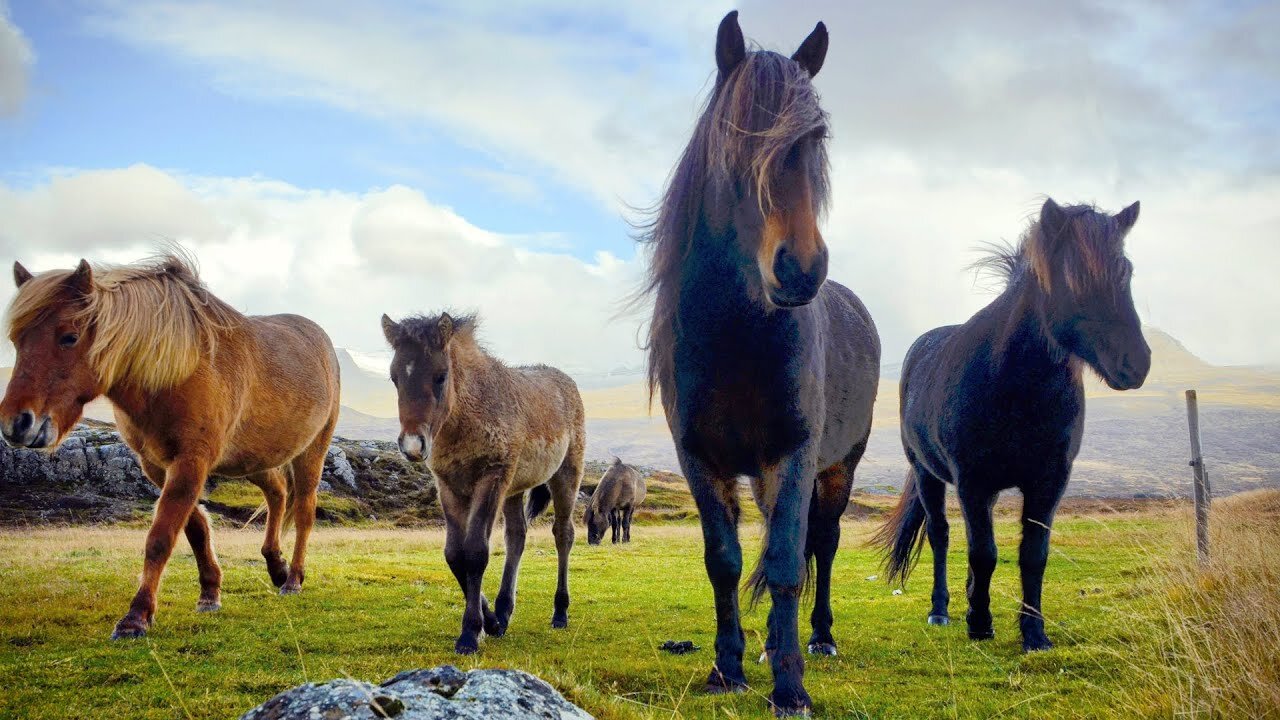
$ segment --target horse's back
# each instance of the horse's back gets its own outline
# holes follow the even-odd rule
[[[511,491],[518,491],[544,483],[568,461],[576,462],[581,473],[581,454],[585,448],[585,410],[576,383],[563,371],[549,366],[537,365],[511,369],[517,378],[512,421],[522,430],[516,434],[521,444],[511,450],[516,454],[517,476]]]
[[[543,418],[550,423],[558,420],[570,425],[582,425],[585,420],[585,411],[581,395],[575,381],[567,374],[557,368],[545,365],[532,365],[513,369],[524,381],[521,388],[522,402],[532,410],[551,414]]]
[[[819,450],[819,463],[825,468],[844,458],[855,444],[864,441],[870,431],[874,403],[878,387],[881,350],[878,332],[869,312],[857,295],[843,285],[829,280],[824,285],[820,297],[826,322],[825,343],[826,376],[825,381],[826,413],[823,438]]]

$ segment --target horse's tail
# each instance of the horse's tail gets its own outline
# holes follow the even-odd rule
[[[924,505],[920,495],[919,481],[913,469],[908,471],[899,501],[885,523],[869,540],[869,544],[883,546],[886,580],[891,584],[905,585],[907,578],[920,556],[925,539],[924,528],[926,517]]]
[[[531,488],[527,504],[527,510],[526,515],[527,519],[531,521],[535,519],[545,511],[552,499],[552,494],[548,482]]]
[[[284,511],[281,526],[281,532],[287,529],[292,525],[295,515],[294,499],[295,491],[295,484],[292,464],[287,464],[280,468],[285,478],[285,486]],[[255,509],[244,523],[242,529],[247,527],[269,510],[265,500]]]
[[[282,469],[285,479],[285,500],[284,511],[281,526],[282,532],[291,526],[295,518],[295,505],[296,485],[292,463],[288,463]]]

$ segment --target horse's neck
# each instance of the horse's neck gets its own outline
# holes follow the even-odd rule
[[[765,317],[765,310],[753,296],[743,273],[743,263],[733,237],[715,237],[704,228],[700,228],[691,242],[691,247],[685,260],[679,289],[681,301],[678,311],[685,310],[682,320],[689,321],[688,307],[695,306],[698,319],[713,322],[720,327],[737,324],[745,325],[757,323]]]
[[[1025,275],[1011,280],[1006,290],[982,311],[994,330],[991,348],[1001,366],[1021,373],[1049,373],[1067,368],[1070,357],[1056,345],[1035,309],[1035,299],[1038,288],[1033,277]]]
[[[468,343],[450,347],[453,382],[454,402],[449,416],[442,427],[461,428],[472,422],[484,419],[476,417],[476,411],[486,407],[485,388],[491,388],[502,379],[498,376],[506,369],[476,345]]]

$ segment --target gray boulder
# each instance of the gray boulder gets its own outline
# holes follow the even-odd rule
[[[592,716],[569,702],[547,683],[527,673],[513,670],[474,670],[466,673],[447,665],[435,668],[405,671],[379,685],[340,679],[321,684],[308,683],[284,692],[241,716],[241,720],[302,720],[350,718],[354,720],[374,720],[380,718],[396,718],[400,720],[486,720],[493,718],[516,720],[591,720]]]

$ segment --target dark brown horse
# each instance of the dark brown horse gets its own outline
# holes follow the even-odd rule
[[[395,351],[390,376],[397,389],[402,430],[398,440],[401,451],[412,461],[426,460],[434,474],[446,524],[445,559],[466,597],[461,633],[454,647],[460,655],[477,652],[481,632],[498,638],[506,633],[515,605],[517,575],[525,543],[528,520],[537,516],[549,502],[554,502],[554,534],[559,562],[552,628],[566,628],[568,621],[568,562],[574,538],[573,510],[582,477],[585,440],[585,411],[575,382],[563,372],[546,366],[510,368],[485,352],[475,340],[476,318],[445,313],[432,317],[409,317],[398,323],[383,315],[384,336]],[[489,541],[500,508],[503,512],[506,538],[506,560],[500,588],[491,611],[481,589],[490,554]]]
[[[809,652],[835,655],[829,580],[855,468],[866,447],[879,371],[879,339],[868,311],[851,291],[827,278],[827,250],[817,225],[829,195],[826,156],[827,119],[811,81],[823,64],[828,40],[821,22],[791,58],[767,50],[748,52],[734,11],[720,24],[715,51],[718,73],[708,103],[676,168],[645,238],[653,249],[647,285],[655,304],[648,337],[650,390],[659,389],[680,462],[700,512],[705,544],[705,565],[714,590],[717,624],[716,659],[706,684],[710,692],[736,691],[746,686],[738,594],[743,559],[738,538],[738,477],[749,477],[766,525],[763,556],[750,582],[756,599],[767,590],[772,599],[766,647],[775,683],[770,700],[777,714],[807,713],[812,703],[803,686],[804,663],[796,624],[805,580],[817,579]],[[807,572],[809,560],[816,561],[816,579]]]
[[[974,640],[994,637],[989,588],[997,558],[991,511],[999,492],[1017,487],[1023,496],[1022,535],[1019,557],[1023,594],[1019,615],[1024,651],[1052,648],[1044,631],[1041,592],[1055,510],[1066,487],[1083,432],[1085,400],[1081,370],[1088,365],[1114,390],[1140,388],[1150,368],[1150,357],[1130,291],[1131,264],[1125,256],[1123,240],[1138,218],[1138,202],[1113,217],[1084,205],[1061,208],[1049,198],[1016,249],[999,250],[981,265],[998,270],[1008,279],[1003,293],[964,324],[937,328],[920,337],[907,352],[901,379],[901,433],[910,469],[898,507],[877,538],[887,547],[889,579],[904,582],[927,534],[934,556],[934,584],[929,624],[949,623],[946,560],[948,541],[944,482],[956,485],[968,537],[968,634]]]
[[[589,544],[596,545],[602,541],[606,527],[611,530],[611,543],[630,542],[630,533],[634,511],[645,500],[646,486],[644,478],[635,467],[625,464],[617,457],[614,462],[605,472],[587,504],[584,514],[584,521],[587,528]]]
[[[9,313],[9,334],[17,348],[17,363],[0,409],[0,429],[8,442],[28,447],[56,447],[80,418],[85,404],[103,394],[112,402],[120,435],[137,455],[146,477],[162,488],[146,543],[142,583],[126,615],[116,625],[112,638],[143,636],[155,617],[157,588],[180,531],[184,529],[198,563],[201,588],[198,610],[219,610],[222,573],[214,553],[209,520],[197,504],[208,474],[247,478],[263,490],[268,510],[263,554],[272,580],[285,595],[301,591],[308,537],[315,518],[316,491],[339,410],[339,369],[331,341],[317,325],[297,315],[245,317],[210,293],[187,262],[171,255],[153,261],[95,270],[83,259],[75,270],[54,270],[34,276],[16,262],[13,270],[18,289]],[[297,527],[292,563],[286,566],[280,552],[280,529],[291,516]]]

